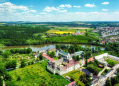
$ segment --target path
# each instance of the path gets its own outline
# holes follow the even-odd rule
[[[100,76],[107,67],[105,67],[102,71],[98,73],[98,76]]]
[[[5,86],[5,82],[3,78],[3,76],[0,77],[3,79],[3,86]]]

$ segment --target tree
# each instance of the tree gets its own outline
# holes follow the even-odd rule
[[[85,30],[86,32],[86,36],[88,36],[87,29]]]
[[[53,58],[55,54],[55,52],[53,50],[50,54],[51,57]]]
[[[38,56],[40,60],[43,60],[43,57],[41,52],[39,56]]]
[[[11,75],[7,73],[5,73],[5,80],[11,81],[12,79]]]
[[[21,64],[21,68],[25,67],[26,65],[25,61],[26,60],[22,59]]]
[[[0,55],[3,55],[3,51],[1,49],[0,51]]]
[[[56,45],[58,44],[55,45],[56,49],[60,49],[60,45]]]
[[[50,54],[50,52],[48,50],[47,53],[48,57]]]
[[[79,60],[79,56],[77,54],[76,59],[78,62]]]
[[[105,86],[112,86],[110,79],[107,79],[106,82]]]
[[[94,62],[95,62],[98,67],[99,65],[99,61],[98,60],[94,60]]]
[[[92,51],[92,53],[95,53],[95,50],[93,46]]]
[[[87,68],[87,55],[86,57],[86,61],[85,62]]]
[[[27,50],[27,52],[28,54],[32,52],[32,49],[28,47]]]
[[[61,55],[59,55],[58,58],[61,59]]]
[[[0,73],[1,75],[5,74],[6,70],[4,63],[3,64],[0,60]]]
[[[6,50],[5,52],[4,50],[3,56],[6,58],[8,58],[11,53],[10,51]]]
[[[0,75],[0,86],[3,86],[3,80]]]
[[[12,60],[12,62],[11,67],[15,69],[17,65],[17,61],[16,60]]]
[[[14,68],[15,69],[17,65],[17,61],[15,60],[8,60],[5,65],[5,66],[7,69],[12,68]]]

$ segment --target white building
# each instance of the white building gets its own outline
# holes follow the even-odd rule
[[[77,61],[73,59],[72,58],[70,55],[70,54],[60,50],[56,50],[56,54],[54,54],[58,57],[60,55],[64,58],[58,59],[60,60],[49,61],[47,64],[47,69],[53,73],[56,74],[62,75],[71,71],[78,69],[80,66],[79,61]]]

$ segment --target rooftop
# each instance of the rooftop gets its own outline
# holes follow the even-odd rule
[[[51,61],[54,61],[54,59],[48,56],[46,55],[48,54],[42,54],[43,56],[44,57]]]
[[[61,51],[59,52],[65,55],[68,55],[68,53],[63,51]]]

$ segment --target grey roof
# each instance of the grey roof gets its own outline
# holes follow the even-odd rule
[[[88,75],[91,75],[92,73],[86,69],[82,69],[82,71]]]
[[[61,51],[59,52],[65,55],[68,55],[68,53],[63,51]]]
[[[78,51],[80,52],[75,52],[75,55],[80,55],[84,52],[82,51]]]

